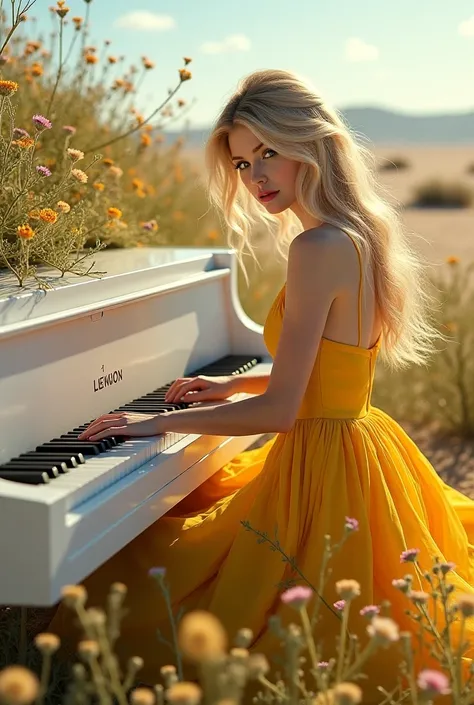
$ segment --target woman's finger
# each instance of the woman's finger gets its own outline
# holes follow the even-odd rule
[[[87,429],[80,434],[78,438],[81,440],[84,439],[91,439],[94,434],[101,431],[106,428],[112,427],[118,427],[122,428],[126,425],[127,421],[123,416],[120,417],[99,419],[91,424]]]
[[[127,430],[123,427],[110,426],[100,431],[89,437],[89,441],[98,441],[105,438],[117,435],[124,435],[124,430]]]
[[[169,397],[168,402],[176,401],[182,398],[185,394],[194,390],[198,390],[202,389],[203,382],[198,380],[191,380],[184,383],[175,389],[174,393]]]

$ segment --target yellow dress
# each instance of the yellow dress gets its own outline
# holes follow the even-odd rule
[[[172,661],[172,654],[156,637],[157,628],[168,639],[170,635],[164,602],[155,581],[147,575],[150,567],[165,566],[175,609],[208,609],[220,618],[231,638],[239,628],[250,627],[255,635],[252,650],[271,656],[280,652],[276,638],[267,628],[268,616],[279,613],[284,623],[299,620],[292,607],[281,604],[279,583],[290,577],[291,569],[281,556],[244,527],[242,521],[273,539],[277,527],[278,542],[313,586],[318,585],[326,533],[336,542],[341,538],[346,517],[356,518],[360,526],[330,562],[332,573],[323,595],[330,607],[339,599],[334,582],[346,578],[358,580],[362,594],[352,604],[349,627],[365,642],[367,621],[358,613],[363,606],[391,601],[391,615],[403,630],[416,630],[414,622],[404,614],[411,601],[391,584],[408,573],[414,574],[413,589],[428,590],[426,582],[418,577],[412,563],[401,564],[400,553],[409,548],[419,548],[419,565],[430,570],[433,556],[457,564],[450,578],[460,592],[474,593],[474,502],[445,484],[411,439],[389,415],[371,405],[371,394],[380,340],[370,349],[322,339],[296,423],[288,433],[280,433],[262,447],[242,453],[84,581],[92,605],[105,604],[105,596],[112,581],[127,583],[129,615],[124,619],[117,651],[122,658],[139,653],[147,662],[139,677],[149,683],[159,682],[159,666]],[[334,611],[323,606],[315,637],[324,644],[322,659],[337,655],[335,641],[341,625]],[[273,302],[264,327],[264,339],[270,354],[275,355],[285,306],[285,286]],[[389,687],[393,682],[395,660],[393,646],[370,662],[365,670],[371,682]],[[70,612],[61,607],[49,627],[64,639],[73,637]],[[469,619],[464,637],[471,642],[471,658],[474,654],[474,618]],[[360,338],[362,276],[359,288],[359,342]],[[370,702],[369,686],[364,684],[366,702]],[[419,660],[417,667],[437,664]]]

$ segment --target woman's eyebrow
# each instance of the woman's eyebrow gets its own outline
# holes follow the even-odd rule
[[[263,143],[261,143],[251,151],[254,153],[256,153],[263,145]],[[233,161],[239,159],[244,159],[244,157],[239,156],[235,156],[230,159]]]

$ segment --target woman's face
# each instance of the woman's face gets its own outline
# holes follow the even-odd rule
[[[235,125],[230,132],[228,139],[232,162],[239,173],[243,183],[250,193],[273,214],[279,213],[296,205],[295,184],[300,162],[293,160],[286,159],[264,144],[246,127],[241,125]],[[262,199],[262,193],[277,192],[275,196],[268,200]]]

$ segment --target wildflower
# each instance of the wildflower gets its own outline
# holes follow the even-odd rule
[[[142,180],[138,178],[134,178],[132,181],[132,187],[135,189],[142,188],[143,186],[144,185]]]
[[[362,702],[362,691],[360,687],[354,683],[346,682],[337,684],[334,688],[334,701],[335,705],[357,705]]]
[[[87,660],[89,660],[98,656],[100,652],[100,648],[98,642],[94,640],[88,639],[90,640],[83,640],[78,643],[77,648],[78,654]]]
[[[376,605],[367,605],[361,609],[359,613],[361,616],[365,617],[370,620],[375,616],[380,613],[380,608]]]
[[[153,219],[145,222],[141,222],[141,226],[144,230],[151,231],[157,231],[158,229],[158,225],[155,219]]]
[[[142,57],[142,63],[144,67],[144,68],[148,70],[154,68],[155,64],[149,59],[146,57]]]
[[[0,96],[10,96],[14,94],[18,89],[19,85],[17,82],[9,80],[0,80]]]
[[[418,686],[423,692],[426,697],[430,699],[439,695],[444,695],[450,693],[449,685],[449,681],[446,675],[437,670],[425,669],[418,674],[417,682]]]
[[[51,129],[52,127],[52,123],[45,117],[39,114],[35,114],[37,115],[33,115],[32,119],[35,125],[38,129]]]
[[[359,528],[359,523],[355,518],[345,517],[345,527],[346,531],[351,532],[357,531]]]
[[[65,6],[63,2],[60,1],[62,0],[58,0],[57,6],[55,9],[56,14],[62,19],[66,16],[70,9],[69,7]]]
[[[368,625],[367,630],[368,634],[381,646],[387,646],[392,642],[398,641],[399,637],[399,628],[396,622],[390,618],[385,617],[375,616],[370,625]]]
[[[45,166],[43,166],[39,165],[41,166],[36,166],[36,170],[40,175],[44,177],[48,177],[52,175],[51,174],[52,172]]]
[[[7,55],[3,54],[1,54],[0,57],[0,65],[3,65],[8,63],[12,60]]]
[[[423,605],[427,603],[429,599],[430,595],[427,593],[423,591],[411,591],[408,596],[412,601],[415,605]]]
[[[459,262],[460,261],[458,257],[456,256],[450,256],[446,259],[446,263],[450,265],[457,265]]]
[[[81,585],[67,585],[62,588],[61,593],[63,600],[64,604],[69,607],[74,607],[77,605],[84,605],[86,601],[87,597],[87,593],[85,588]]]
[[[94,54],[86,54],[85,57],[84,57],[87,64],[96,64],[98,61],[98,57]]]
[[[336,592],[345,600],[348,601],[352,600],[360,595],[360,584],[355,580],[346,579],[336,582]]]
[[[344,600],[339,600],[334,603],[333,604],[334,608],[339,611],[343,611],[345,607],[346,603],[346,601]]]
[[[162,567],[153,567],[149,569],[148,574],[151,577],[159,579],[165,578],[164,577],[166,573],[166,568]]]
[[[13,130],[13,134],[24,138],[30,138],[30,135],[25,129],[16,127]]]
[[[101,609],[92,607],[87,610],[87,616],[88,624],[95,627],[100,627],[104,626],[106,621],[106,617],[105,612]]]
[[[457,602],[457,605],[464,617],[469,617],[474,615],[474,595],[469,593],[459,595]]]
[[[191,58],[187,57],[183,57],[184,59],[185,65],[188,65],[192,60]]]
[[[281,596],[281,601],[285,604],[292,606],[296,609],[300,609],[308,603],[312,596],[313,592],[310,588],[303,586],[295,586],[285,591]]]
[[[410,588],[410,585],[408,581],[404,579],[396,579],[392,580],[392,585],[397,589],[404,593],[408,592]]]
[[[323,671],[328,669],[329,667],[329,662],[325,661],[319,661],[317,665],[318,669]]]
[[[85,153],[80,150],[71,148],[68,148],[67,151],[68,154],[74,162],[80,160],[84,158],[84,154]]]
[[[36,699],[39,692],[39,682],[37,676],[28,669],[21,666],[14,665],[8,666],[0,670],[0,701],[14,705],[28,705]]]
[[[130,701],[131,705],[155,705],[155,696],[152,690],[148,688],[142,687],[138,687],[131,692],[130,697]]]
[[[186,103],[186,101],[182,99],[178,99],[178,107],[183,107]]]
[[[75,30],[80,29],[81,25],[82,25],[83,19],[81,16],[74,16],[72,19],[73,23],[76,25]]]
[[[108,217],[112,219],[120,219],[122,215],[122,211],[120,209],[113,207],[109,207],[107,211]]]
[[[87,183],[88,179],[88,178],[87,174],[83,171],[81,170],[76,168],[71,170],[71,174],[73,175],[75,179],[81,183]]]
[[[30,239],[35,235],[35,231],[33,230],[29,224],[22,224],[17,227],[17,231],[19,236],[23,239]]]
[[[410,562],[415,563],[417,560],[420,550],[418,549],[409,549],[404,551],[403,551],[400,557],[400,561],[401,563],[406,562]]]
[[[179,72],[181,82],[183,82],[192,78],[192,76],[191,72],[185,69],[180,69]]]
[[[63,213],[67,213],[71,210],[71,206],[66,202],[61,200],[57,202],[57,206]]]
[[[202,697],[202,690],[197,684],[184,681],[173,684],[166,692],[166,701],[172,705],[197,705],[200,701]]]
[[[105,186],[102,182],[95,182],[92,184],[94,189],[99,192],[101,192],[104,190]]]
[[[49,223],[54,223],[57,221],[58,215],[55,211],[49,208],[45,208],[40,210],[39,215],[40,219],[44,222]]]
[[[119,178],[123,175],[123,171],[120,167],[111,165],[109,169],[109,173],[114,176],[114,177]]]
[[[114,164],[114,160],[110,158],[104,158],[102,161],[103,165],[107,167],[109,167],[113,165]]]
[[[76,133],[77,128],[73,126],[69,125],[64,125],[62,129],[72,135]]]
[[[452,562],[445,562],[447,563],[443,563],[439,564],[439,567],[443,575],[445,575],[452,570],[456,569],[456,564]]]
[[[164,681],[166,689],[178,681],[178,678],[176,668],[174,665],[165,665],[160,668],[160,674]]]
[[[226,649],[227,643],[227,638],[226,633],[221,623],[215,616],[208,612],[197,610],[188,613],[183,617],[179,625],[178,641],[184,656],[193,661],[201,661],[214,658],[222,655]]]
[[[31,67],[31,72],[33,76],[37,77],[43,75],[44,70],[42,65],[36,62],[34,62]]]
[[[117,58],[114,56],[109,56],[108,59],[109,64],[113,64],[117,63]]]
[[[253,633],[251,629],[247,628],[241,628],[238,632],[235,641],[235,645],[239,647],[245,648],[249,647],[253,639]]]
[[[40,633],[35,636],[34,642],[39,651],[44,655],[49,655],[55,653],[58,649],[60,645],[60,641],[59,637],[55,634],[49,633]]]
[[[12,141],[12,144],[19,147],[25,149],[33,148],[35,143],[33,138],[28,137],[26,137],[21,139]]]
[[[250,655],[247,663],[247,667],[248,673],[250,678],[255,679],[266,674],[270,669],[270,667],[267,659],[264,655],[259,653],[255,653]]]
[[[39,220],[40,218],[40,213],[39,209],[33,209],[28,213],[28,217],[33,220]]]

